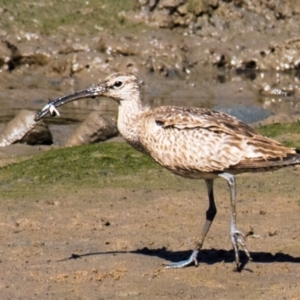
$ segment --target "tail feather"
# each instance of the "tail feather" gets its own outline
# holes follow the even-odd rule
[[[295,154],[288,154],[286,157],[282,158],[278,158],[267,160],[249,160],[251,159],[244,160],[231,168],[233,169],[251,169],[248,171],[256,171],[254,170],[260,171],[260,169],[279,169],[279,168],[291,166],[296,165],[300,165],[300,148],[298,151],[297,149]]]

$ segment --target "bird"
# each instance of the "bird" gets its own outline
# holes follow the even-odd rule
[[[46,106],[37,113],[35,120],[37,121],[49,113],[54,116],[59,114],[57,107],[75,100],[100,96],[110,98],[118,103],[118,111],[117,126],[120,133],[127,143],[137,150],[149,156],[160,165],[175,174],[187,178],[204,180],[206,184],[208,197],[208,207],[204,224],[199,236],[197,236],[192,254],[185,260],[166,264],[166,268],[181,268],[191,265],[198,266],[198,255],[217,212],[214,196],[214,179],[221,178],[227,181],[230,193],[230,237],[235,256],[236,269],[241,266],[239,250],[243,250],[249,260],[252,260],[246,244],[245,235],[236,226],[236,175],[247,172],[262,172],[275,170],[285,167],[300,164],[300,151],[293,148],[287,147],[276,141],[257,133],[249,126],[236,118],[225,113],[205,108],[172,106],[163,106],[152,108],[142,104],[141,87],[139,79],[133,73],[119,72],[111,75],[98,84],[49,102]]]

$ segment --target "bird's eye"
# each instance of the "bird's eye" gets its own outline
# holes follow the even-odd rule
[[[123,82],[121,81],[117,81],[113,84],[115,85],[113,86],[118,88],[122,86]]]

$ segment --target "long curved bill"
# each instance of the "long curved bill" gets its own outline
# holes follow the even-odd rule
[[[48,113],[52,116],[60,115],[57,109],[57,107],[61,106],[69,102],[84,98],[88,98],[92,97],[99,96],[103,93],[105,89],[103,85],[98,85],[100,86],[91,87],[84,90],[80,91],[74,93],[54,100],[50,101],[37,113],[35,117],[35,121],[39,121],[42,118]]]

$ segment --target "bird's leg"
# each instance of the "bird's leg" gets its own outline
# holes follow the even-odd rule
[[[235,254],[235,259],[237,267],[238,268],[240,263],[239,258],[239,250],[238,245],[240,245],[245,253],[249,260],[251,260],[251,258],[245,242],[244,234],[236,228],[236,184],[235,177],[231,174],[227,173],[223,173],[218,175],[223,178],[227,181],[230,189],[230,212],[231,216],[230,227],[230,235]]]
[[[214,199],[213,188],[213,179],[204,180],[207,186],[209,202],[209,207],[206,213],[206,220],[201,232],[200,238],[196,240],[196,247],[189,258],[185,260],[179,262],[173,263],[167,265],[166,268],[181,268],[185,267],[194,263],[196,267],[198,264],[197,256],[199,252],[199,251],[202,247],[205,238],[207,234],[215,216],[217,212],[217,211]]]

